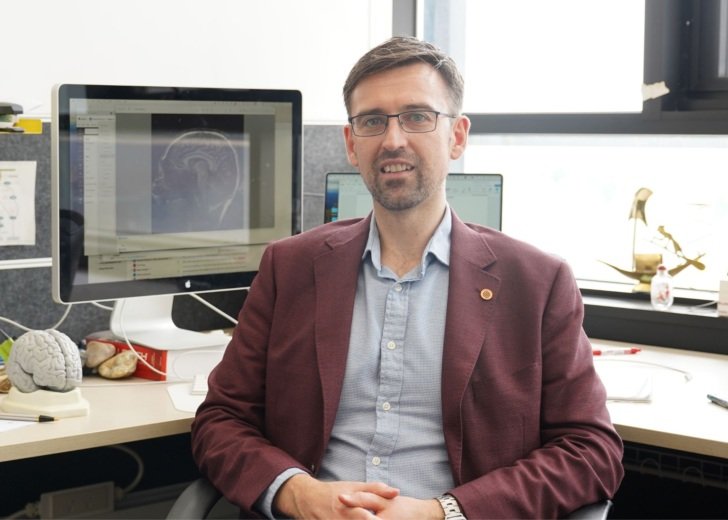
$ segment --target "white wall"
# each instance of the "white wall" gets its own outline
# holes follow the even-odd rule
[[[305,123],[345,123],[341,88],[351,65],[368,49],[392,35],[392,0],[9,0],[1,2],[3,44],[0,71],[0,100],[22,104],[26,115],[49,117],[51,86],[56,83],[85,83],[181,86],[219,86],[241,88],[281,88],[302,90]]]

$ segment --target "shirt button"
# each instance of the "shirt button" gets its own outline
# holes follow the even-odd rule
[[[402,291],[402,287],[401,284],[397,283],[394,285],[394,289],[396,292],[400,292]]]
[[[380,457],[376,456],[372,458],[372,464],[376,466],[377,466],[381,464],[381,460]]]
[[[396,343],[393,341],[389,341],[387,344],[387,348],[390,350],[392,350],[396,349]]]
[[[388,411],[391,409],[391,404],[388,402],[384,402],[382,406],[383,410]]]

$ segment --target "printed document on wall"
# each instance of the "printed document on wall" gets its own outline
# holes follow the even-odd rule
[[[37,163],[33,161],[0,161],[0,246],[13,245],[35,245],[35,184]]]

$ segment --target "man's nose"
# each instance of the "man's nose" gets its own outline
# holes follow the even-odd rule
[[[389,149],[396,149],[402,147],[406,141],[407,137],[407,133],[403,129],[398,118],[396,117],[391,117],[388,121],[383,138],[383,146]]]

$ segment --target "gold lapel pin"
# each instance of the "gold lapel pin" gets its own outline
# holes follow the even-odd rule
[[[482,300],[488,301],[492,299],[494,294],[493,295],[493,291],[487,288],[485,288],[480,291],[480,296]]]

